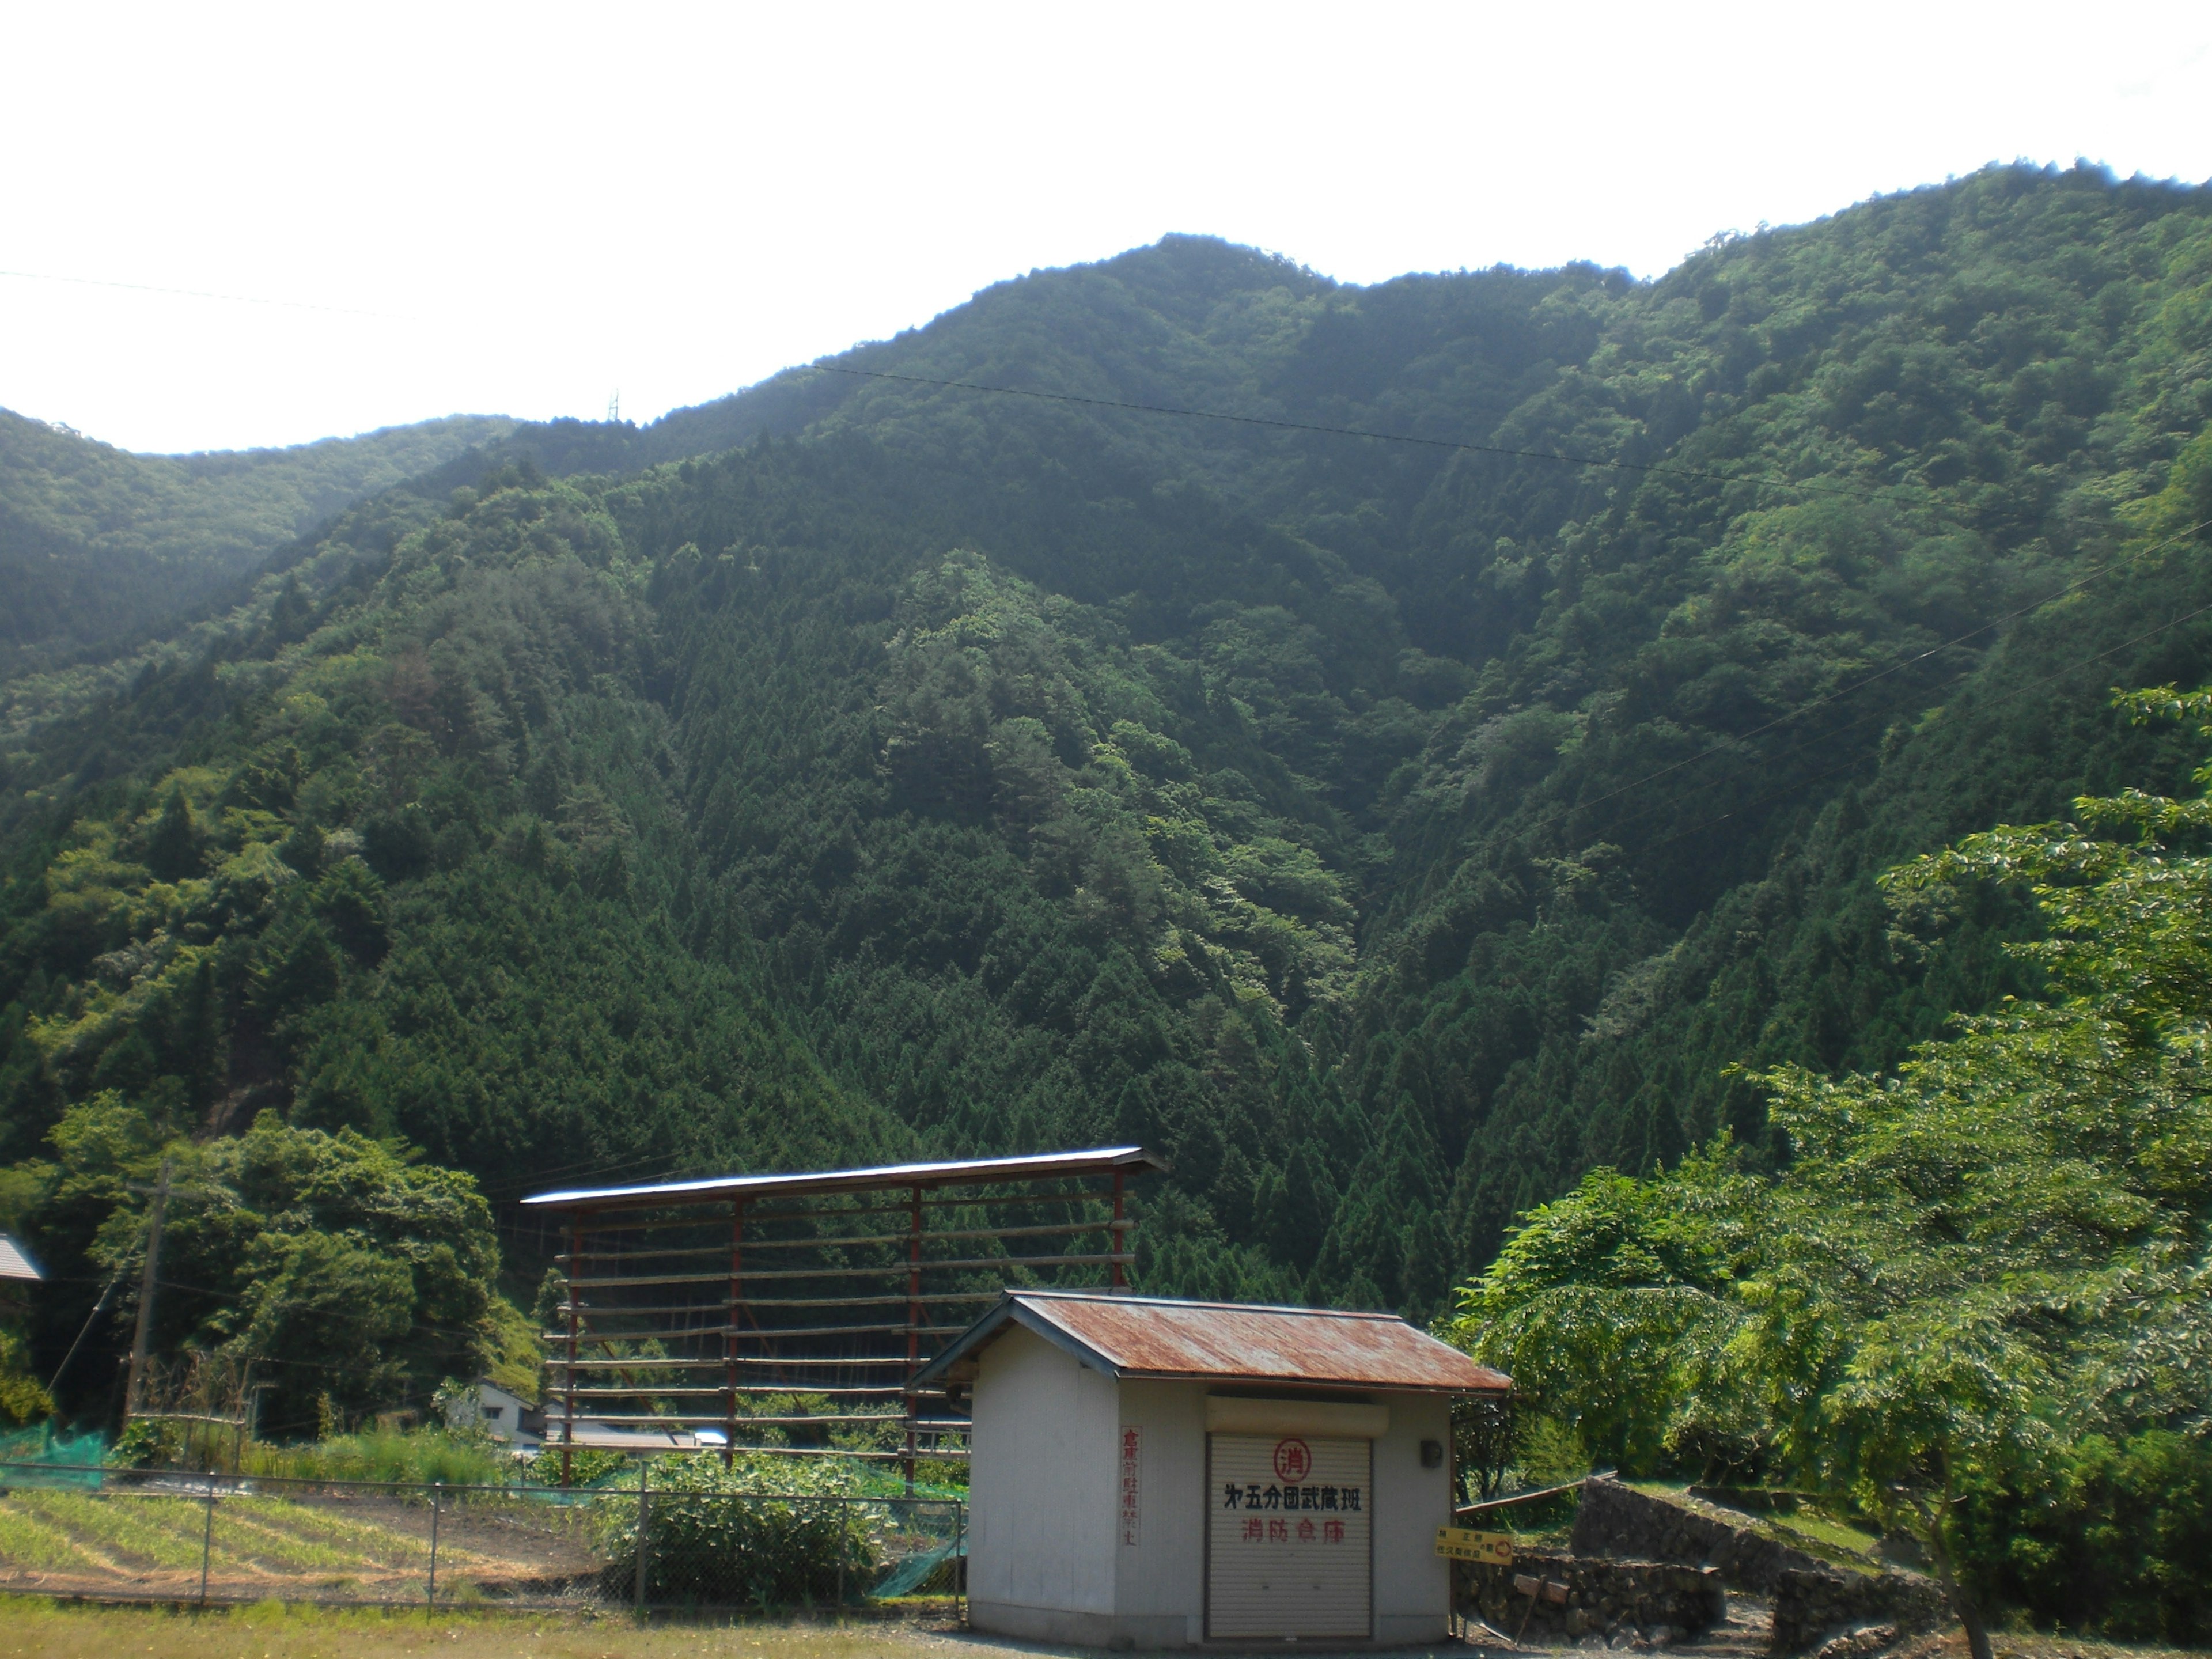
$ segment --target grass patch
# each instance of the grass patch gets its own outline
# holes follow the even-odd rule
[[[160,1607],[100,1607],[19,1596],[0,1598],[0,1659],[875,1659],[888,1653],[930,1659],[978,1659],[1018,1650],[949,1631],[941,1602],[929,1609],[930,1620],[826,1622],[756,1621],[636,1625],[626,1618],[290,1607],[273,1602],[238,1608],[185,1613]]]
[[[93,1565],[70,1535],[39,1517],[23,1511],[11,1500],[0,1500],[0,1562],[10,1568],[52,1571],[86,1567]]]
[[[427,1565],[428,1542],[404,1532],[279,1497],[227,1498],[219,1506],[218,1533],[222,1530],[222,1513],[235,1509],[240,1522],[288,1540],[292,1547],[316,1556],[315,1565],[415,1570]]]
[[[207,1509],[198,1501],[179,1498],[112,1498],[79,1493],[21,1492],[11,1495],[9,1504],[107,1554],[167,1571],[198,1572],[201,1566]],[[243,1565],[223,1552],[216,1552],[210,1561],[211,1568],[237,1569]]]
[[[1649,1481],[1626,1482],[1635,1490],[1810,1555],[1830,1565],[1854,1572],[1879,1572],[1884,1565],[1877,1552],[1877,1535],[1836,1518],[1801,1506],[1784,1516],[1735,1509],[1690,1496],[1686,1486]]]
[[[240,1472],[252,1477],[427,1485],[441,1481],[451,1486],[500,1486],[515,1483],[518,1468],[508,1452],[481,1437],[454,1434],[440,1430],[369,1431],[309,1444],[282,1447],[252,1442],[243,1450]]]

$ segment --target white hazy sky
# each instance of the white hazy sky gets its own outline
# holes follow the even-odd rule
[[[1361,283],[1412,270],[1589,258],[1656,275],[1718,229],[1794,222],[1996,160],[2094,161],[2160,178],[2212,179],[2212,5],[1984,4],[1422,4],[620,5],[71,5],[0,0],[0,89],[10,154],[0,198],[0,404],[140,451],[289,443],[458,411],[600,416],[613,390],[633,420],[723,394],[793,363],[921,323],[1010,274],[1103,257],[1171,231],[1218,233]],[[244,297],[189,297],[54,277]]]

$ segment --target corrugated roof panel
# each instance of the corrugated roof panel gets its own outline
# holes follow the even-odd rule
[[[1458,1392],[1497,1392],[1510,1389],[1509,1378],[1392,1315],[1085,1293],[1019,1291],[1009,1296],[915,1380],[921,1385],[983,1345],[1010,1320],[1056,1332],[1119,1376]]]
[[[651,1185],[559,1190],[525,1197],[522,1205],[547,1206],[633,1207],[740,1197],[755,1198],[813,1193],[1042,1179],[1064,1176],[1167,1170],[1166,1161],[1139,1146],[1121,1146],[993,1159],[931,1162],[830,1171],[726,1176]]]

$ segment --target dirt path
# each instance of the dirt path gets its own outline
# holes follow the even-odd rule
[[[1060,1655],[1097,1659],[1085,1650],[1000,1640],[958,1629],[944,1613],[904,1619],[824,1622],[637,1626],[623,1618],[437,1615],[374,1609],[285,1608],[274,1605],[185,1614],[148,1607],[67,1606],[33,1598],[0,1599],[0,1659],[1060,1659]],[[1472,1659],[1470,1649],[1456,1645],[1437,1651],[1455,1659]],[[1400,1659],[1413,1659],[1419,1650],[1399,1650]]]

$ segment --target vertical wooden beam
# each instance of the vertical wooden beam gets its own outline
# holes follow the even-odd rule
[[[738,1415],[737,1333],[742,1282],[742,1239],[745,1210],[744,1199],[733,1200],[729,1278],[723,1340],[725,1367],[725,1443],[722,1460],[726,1469],[732,1466]]]
[[[1121,1254],[1126,1231],[1120,1224],[1124,1219],[1125,1200],[1125,1174],[1117,1168],[1112,1176],[1112,1219],[1115,1225],[1109,1230],[1109,1252],[1116,1255]],[[1124,1263],[1117,1260],[1110,1263],[1110,1289],[1115,1293],[1125,1292],[1129,1287]]]
[[[921,1252],[923,1224],[922,1188],[918,1183],[910,1188],[909,1269],[908,1277],[907,1362],[905,1381],[910,1382],[920,1364],[919,1345],[921,1306]],[[914,1485],[917,1443],[915,1397],[902,1392],[906,1416],[903,1465],[905,1481],[910,1495]]]
[[[571,1215],[567,1280],[566,1322],[567,1373],[564,1388],[561,1474],[561,1484],[565,1488],[571,1484],[578,1361],[580,1355],[580,1313],[577,1295],[577,1279],[581,1260],[586,1213],[579,1211]]]
[[[151,1190],[140,1291],[126,1388],[125,1414],[126,1421],[144,1411],[144,1394],[167,1203],[171,1193],[172,1159],[165,1155],[161,1165],[158,1185]]]

